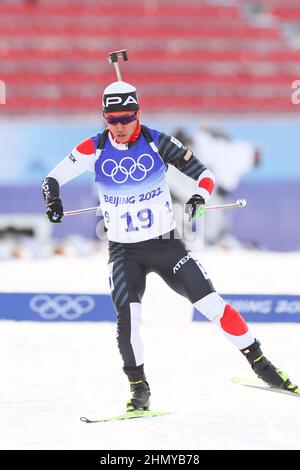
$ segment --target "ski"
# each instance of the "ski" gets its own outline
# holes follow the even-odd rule
[[[300,390],[298,386],[298,390],[294,392],[277,388],[269,387],[266,383],[259,379],[253,378],[238,377],[234,377],[230,380],[235,384],[244,386],[268,391],[296,397],[300,398]]]
[[[101,423],[113,421],[118,421],[132,419],[150,417],[156,417],[169,415],[172,413],[168,412],[162,411],[138,410],[133,410],[135,411],[128,411],[122,414],[106,418],[95,420],[91,420],[85,417],[81,417],[80,420],[88,424],[93,423]]]

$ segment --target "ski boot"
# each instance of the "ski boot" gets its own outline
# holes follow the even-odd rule
[[[142,410],[149,410],[150,404],[150,394],[151,396],[149,384],[143,380],[134,382],[130,382],[130,390],[132,395],[130,399],[127,401],[126,406],[127,411]]]
[[[136,367],[128,368],[123,369],[128,378],[130,384],[131,398],[127,401],[126,405],[127,411],[142,410],[149,410],[150,404],[150,388],[145,376],[144,369],[144,364]]]
[[[290,391],[296,393],[300,393],[300,387],[292,383],[286,373],[278,369],[264,356],[262,351],[260,348],[260,343],[257,339],[253,344],[246,348],[241,351],[246,357],[256,375],[268,385],[273,388],[277,388]]]

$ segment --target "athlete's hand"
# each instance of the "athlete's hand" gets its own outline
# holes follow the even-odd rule
[[[196,216],[199,211],[199,209],[205,205],[205,201],[203,197],[202,196],[198,194],[194,194],[187,202],[185,205],[185,211],[189,216],[189,218],[190,222],[192,218]]]
[[[48,210],[47,209],[46,215],[50,221],[50,222],[55,223],[60,223],[64,215],[63,207],[62,202],[60,198],[56,198],[46,205]]]

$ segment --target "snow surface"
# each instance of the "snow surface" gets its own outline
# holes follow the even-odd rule
[[[145,348],[145,367],[152,393],[152,409],[173,411],[170,416],[90,425],[80,422],[80,417],[100,418],[121,413],[129,394],[127,380],[121,370],[122,366],[115,340],[115,325],[110,323],[48,323],[1,321],[0,338],[1,349],[0,426],[0,449],[96,449],[100,450],[129,449],[170,449],[174,450],[229,449],[300,449],[300,402],[298,398],[237,386],[229,381],[235,375],[254,376],[247,362],[222,334],[218,327],[209,323],[191,322],[191,306],[187,301],[173,292],[155,274],[147,277],[147,289],[144,297],[142,334]],[[265,253],[250,251],[227,252],[220,250],[207,250],[200,256],[217,289],[224,293],[252,293],[299,294],[300,253]],[[49,260],[36,260],[10,261],[0,264],[0,283],[2,292],[79,292],[96,293],[108,291],[106,255],[101,253],[94,256],[82,258],[57,258]],[[289,373],[292,379],[299,383],[300,324],[251,324],[250,328],[261,341],[266,355],[278,366]]]

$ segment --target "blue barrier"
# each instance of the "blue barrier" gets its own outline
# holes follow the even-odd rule
[[[265,295],[247,294],[245,295],[227,294],[222,297],[237,310],[240,312],[247,322],[300,322],[300,295]],[[193,314],[193,321],[208,321],[198,310],[194,309]]]
[[[115,311],[109,294],[94,295],[86,294],[77,294],[22,293],[0,293],[0,319],[23,321],[111,321],[115,321]]]
[[[281,251],[300,250],[300,226],[298,217],[295,217],[296,209],[296,203],[300,198],[300,186],[299,181],[289,181],[272,181],[258,182],[243,181],[229,199],[235,200],[242,197],[246,199],[248,203],[244,210],[232,211],[227,214],[228,220],[230,221],[231,231],[238,239],[254,243],[256,245],[268,250]],[[279,200],[274,205],[274,196],[277,192],[281,195]]]

